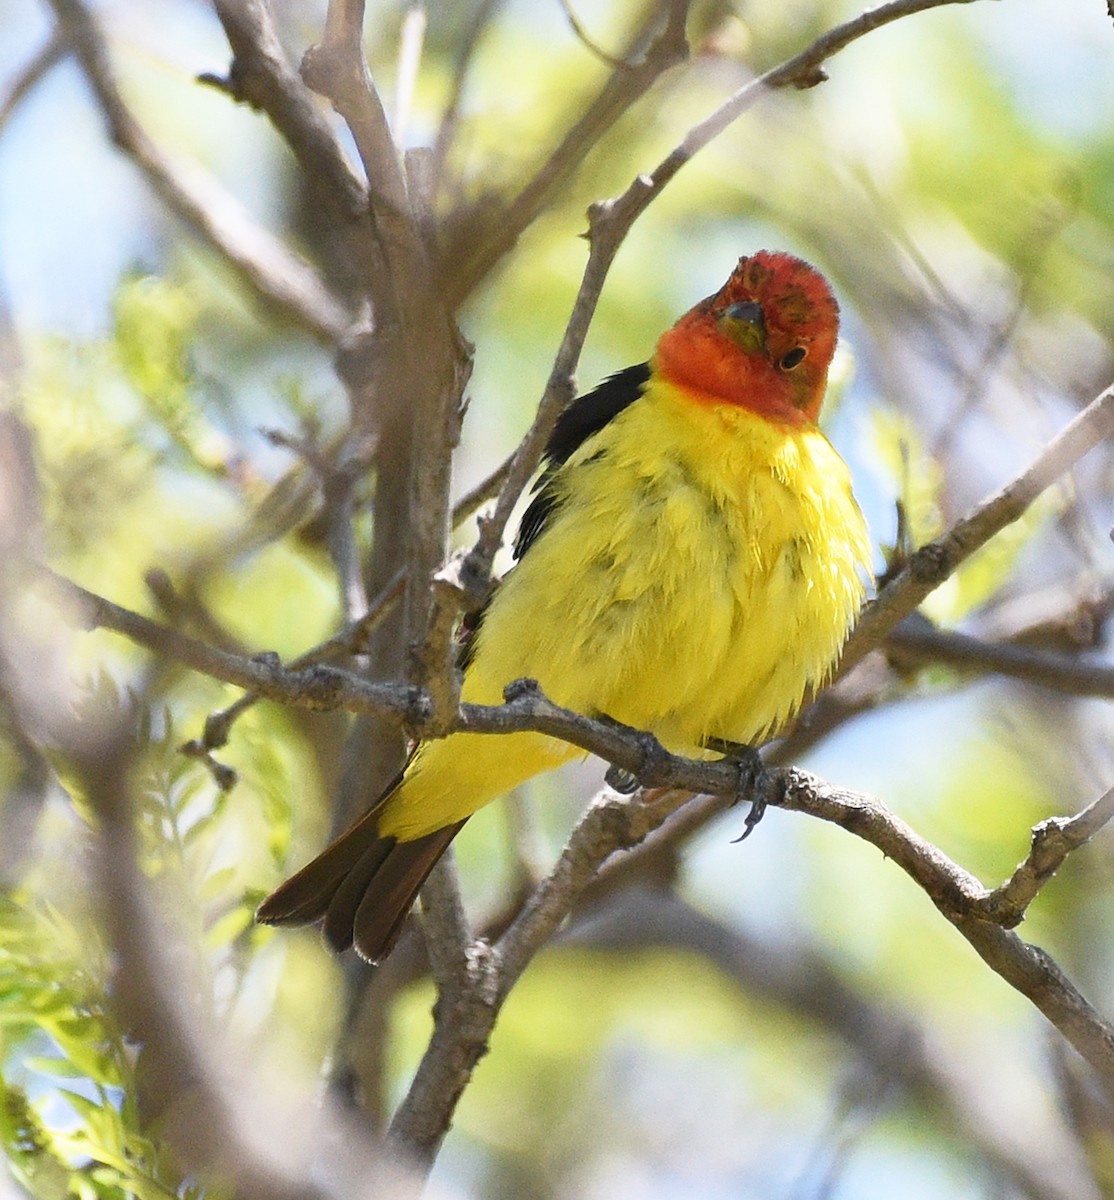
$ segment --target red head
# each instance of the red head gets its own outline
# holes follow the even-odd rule
[[[654,359],[655,370],[664,378],[691,391],[704,402],[740,405],[773,420],[796,425],[818,420],[838,331],[838,306],[824,278],[805,262],[786,253],[761,251],[742,258],[721,291],[699,303],[659,339]]]

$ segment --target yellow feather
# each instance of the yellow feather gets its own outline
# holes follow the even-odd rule
[[[505,686],[516,678],[533,677],[555,703],[652,731],[675,752],[699,755],[709,737],[753,745],[776,730],[796,711],[807,691],[825,680],[861,603],[871,548],[845,465],[818,428],[777,424],[738,405],[714,404],[654,375],[642,396],[581,445],[554,477],[558,503],[545,529],[501,585],[478,632],[462,695],[469,702],[499,704]],[[459,734],[421,746],[402,783],[380,811],[378,832],[406,842],[463,819],[510,788],[583,752],[544,735],[524,733],[506,736]]]

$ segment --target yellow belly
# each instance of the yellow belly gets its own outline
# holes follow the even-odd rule
[[[544,531],[500,586],[478,633],[462,695],[470,702],[499,703],[507,682],[531,676],[556,703],[653,731],[671,750],[698,755],[709,737],[754,744],[778,729],[830,670],[861,603],[869,547],[846,467],[818,429],[780,427],[739,407],[699,405],[670,385],[656,383],[573,455],[558,474],[559,503]],[[380,822],[381,831],[410,839],[468,815],[512,786],[580,752],[539,734],[505,736],[457,735],[423,747]]]

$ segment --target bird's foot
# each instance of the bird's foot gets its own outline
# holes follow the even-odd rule
[[[748,745],[718,738],[711,738],[704,743],[708,748],[722,754],[725,760],[733,764],[737,771],[735,803],[745,798],[749,799],[750,809],[745,819],[742,833],[732,841],[735,845],[747,838],[757,826],[766,812],[767,804],[759,785],[765,769],[759,751]]]
[[[637,774],[612,762],[608,767],[604,777],[606,785],[618,793],[624,795],[631,795],[640,788],[641,782]],[[595,719],[603,723],[622,729],[629,728],[607,714],[598,712],[593,714]]]
[[[640,786],[637,776],[632,772],[614,764],[610,764],[605,774],[605,783],[613,790],[623,795],[633,794]]]

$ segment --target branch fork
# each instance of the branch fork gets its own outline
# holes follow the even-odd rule
[[[1069,854],[1082,846],[1114,816],[1114,787],[1080,812],[1070,817],[1056,816],[1047,819],[1033,828],[1030,852],[1015,870],[1009,879],[984,897],[981,908],[986,918],[1011,929],[1022,921],[1029,905],[1043,887],[1061,867]]]

